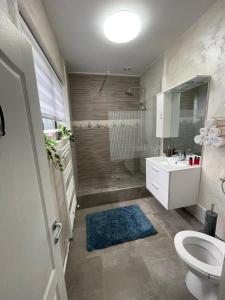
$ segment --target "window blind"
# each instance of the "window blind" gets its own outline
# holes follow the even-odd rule
[[[45,118],[48,118],[61,121],[65,121],[65,115],[63,94],[62,87],[60,82],[56,74],[47,59],[34,37],[28,28],[23,20],[21,18],[21,23],[22,31],[24,35],[32,46],[34,62],[39,98],[42,116]]]

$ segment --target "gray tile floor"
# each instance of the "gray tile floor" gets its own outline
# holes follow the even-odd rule
[[[106,205],[77,211],[75,223],[74,240],[71,244],[66,273],[66,281],[68,292],[69,300],[195,300],[189,293],[185,285],[185,280],[186,270],[183,264],[179,259],[176,254],[173,243],[174,235],[179,231],[188,229],[197,230],[201,230],[201,224],[184,210],[167,211],[152,197]],[[129,205],[134,203],[138,204],[157,229],[158,234],[144,239],[141,239],[110,247],[102,250],[97,250],[89,253],[86,249],[86,236],[85,215],[91,212],[100,211],[116,207]]]

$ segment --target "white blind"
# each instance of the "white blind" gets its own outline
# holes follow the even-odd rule
[[[21,18],[21,23],[22,31],[24,35],[30,43],[32,47],[33,53],[35,70],[38,90],[41,110],[43,117],[45,117],[57,120],[64,121],[65,117],[64,102],[62,88],[61,84],[58,78],[47,59],[43,52],[30,31],[22,19]]]

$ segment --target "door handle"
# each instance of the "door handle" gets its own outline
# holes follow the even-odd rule
[[[0,136],[4,136],[5,134],[5,122],[4,115],[1,105],[0,106],[0,117],[1,121],[0,128],[1,129]]]
[[[52,226],[52,230],[55,231],[57,228],[58,230],[58,231],[55,238],[54,239],[54,243],[57,244],[59,240],[62,230],[62,226],[63,226],[61,222],[55,221]]]

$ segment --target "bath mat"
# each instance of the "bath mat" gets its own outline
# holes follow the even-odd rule
[[[96,249],[101,249],[117,244],[142,238],[156,234],[157,232],[154,227],[137,204],[128,206],[112,209],[105,211],[88,214],[86,217],[87,239],[87,250],[92,251]]]

